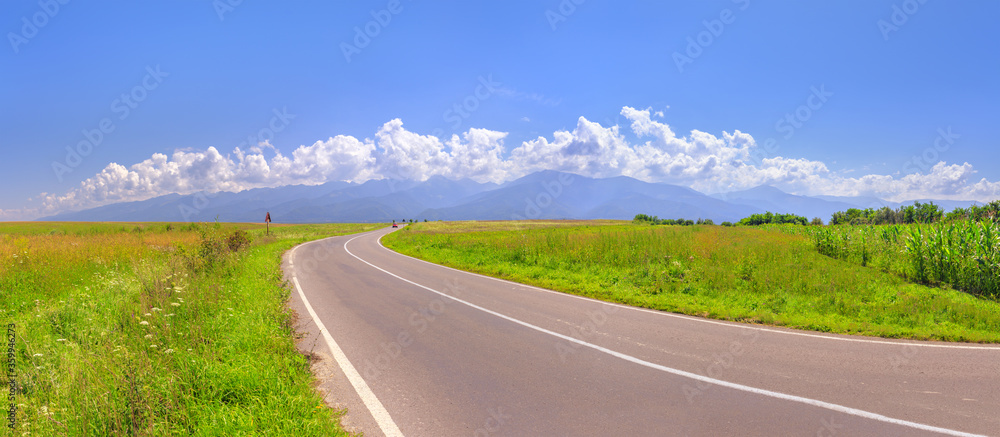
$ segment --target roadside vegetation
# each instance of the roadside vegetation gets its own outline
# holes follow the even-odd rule
[[[284,305],[289,295],[280,268],[280,255],[295,244],[322,237],[374,229],[376,225],[271,226],[270,236],[265,237],[263,226],[206,224],[110,224],[0,223],[0,322],[16,324],[16,435],[303,435],[348,435],[339,427],[338,413],[328,408],[314,388],[309,361],[295,349],[293,318]]]
[[[506,222],[491,230],[489,223],[475,222],[475,232],[462,232],[463,223],[417,223],[383,238],[384,245],[402,253],[453,267],[607,301],[692,315],[829,332],[860,334],[884,337],[979,342],[1000,342],[1000,303],[993,299],[977,297],[948,287],[932,287],[915,283],[908,278],[849,260],[828,257],[817,250],[815,240],[801,230],[821,227],[795,225],[747,226],[655,226],[622,222],[597,226],[583,221],[558,227]]]
[[[903,277],[910,281],[927,285],[951,287],[978,296],[995,300],[1000,299],[1000,201],[982,207],[974,206],[968,209],[957,209],[946,215],[935,204],[914,204],[894,211],[887,208],[879,210],[851,210],[834,214],[832,222],[855,224],[824,227],[774,227],[781,231],[809,236],[819,253],[862,266],[868,266]]]

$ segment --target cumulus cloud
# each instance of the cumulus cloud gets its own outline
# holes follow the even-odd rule
[[[159,153],[130,166],[113,163],[64,194],[39,194],[34,207],[17,210],[0,210],[0,220],[34,217],[118,202],[140,200],[171,193],[232,191],[297,184],[315,185],[331,181],[363,182],[382,178],[424,180],[434,175],[498,183],[542,170],[556,170],[603,178],[623,175],[651,182],[663,182],[687,186],[703,192],[724,192],[768,184],[800,195],[872,195],[896,202],[920,198],[992,200],[1000,196],[1000,183],[976,178],[973,165],[938,163],[927,172],[900,176],[871,174],[855,177],[831,171],[822,161],[775,156],[749,134],[737,130],[715,134],[694,130],[681,137],[669,125],[653,118],[662,118],[662,112],[624,107],[620,112],[627,124],[605,126],[580,116],[574,128],[524,141],[508,151],[505,143],[508,133],[475,128],[446,139],[409,131],[398,118],[385,123],[369,140],[340,135],[297,148],[287,156],[268,142],[224,154],[212,146],[202,150],[175,150],[171,156]],[[626,128],[639,142],[630,142],[621,131]]]

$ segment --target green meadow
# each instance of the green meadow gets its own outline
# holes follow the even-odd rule
[[[16,324],[16,435],[187,435],[347,435],[339,426],[339,412],[329,409],[315,389],[308,359],[295,349],[294,316],[285,308],[289,293],[279,266],[282,253],[297,244],[322,237],[371,230],[380,225],[335,225],[271,226],[269,237],[259,225],[142,223],[126,224],[0,223],[0,322]]]
[[[405,254],[452,267],[588,297],[653,309],[713,318],[828,332],[898,338],[977,342],[1000,342],[1000,304],[993,296],[968,294],[942,281],[927,282],[874,265],[857,262],[856,256],[832,256],[813,234],[778,227],[660,226],[622,222],[518,222],[416,223],[383,238],[385,246]]]

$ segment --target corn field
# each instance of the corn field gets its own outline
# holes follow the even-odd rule
[[[902,225],[868,225],[813,227],[785,227],[789,232],[809,234],[818,251],[825,255],[900,275],[917,283],[947,285],[971,294],[997,299],[1000,295],[1000,223],[990,222],[956,221],[945,223]]]

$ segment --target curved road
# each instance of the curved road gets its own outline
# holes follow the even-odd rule
[[[330,238],[301,245],[285,254],[285,273],[296,288],[291,304],[299,313],[300,348],[319,357],[320,378],[328,399],[349,410],[344,425],[369,435],[443,436],[764,435],[843,436],[1000,435],[1000,346],[900,341],[823,334],[709,320],[610,304],[463,272],[400,255],[381,246],[379,241],[390,229]]]

